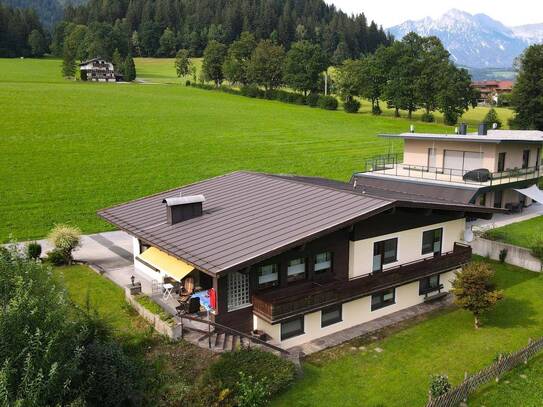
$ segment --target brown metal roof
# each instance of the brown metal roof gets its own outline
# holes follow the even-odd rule
[[[321,185],[299,182],[271,175],[246,172],[235,172],[98,211],[99,216],[123,230],[165,251],[190,263],[201,270],[217,274],[229,269],[237,269],[262,260],[282,251],[348,225],[394,206],[394,200],[390,199],[364,195]],[[205,196],[202,216],[171,225],[166,221],[166,209],[162,199],[181,195],[201,194]]]

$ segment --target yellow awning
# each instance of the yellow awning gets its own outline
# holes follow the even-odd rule
[[[162,251],[154,247],[150,247],[138,256],[138,258],[165,273],[171,277],[179,281],[189,274],[194,268],[194,267]]]

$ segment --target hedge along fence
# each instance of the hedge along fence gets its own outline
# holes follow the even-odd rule
[[[306,96],[302,94],[280,90],[269,90],[267,92],[256,86],[243,86],[239,89],[233,88],[228,86],[224,86],[217,87],[213,85],[196,83],[188,81],[187,80],[186,85],[205,90],[213,90],[231,94],[239,95],[254,98],[270,100],[275,100],[289,104],[304,105],[312,107],[318,107],[325,110],[337,110],[339,104],[337,99],[332,96],[327,96],[311,93]]]
[[[499,360],[488,367],[471,376],[467,377],[460,385],[439,397],[429,401],[425,407],[455,407],[463,402],[467,402],[468,396],[475,391],[482,385],[494,379],[498,381],[501,376],[515,367],[522,363],[526,363],[540,351],[543,349],[543,336],[535,341],[529,340],[528,345],[524,348],[512,354],[504,356],[500,355]]]

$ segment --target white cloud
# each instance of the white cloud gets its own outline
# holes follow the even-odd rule
[[[386,28],[400,23],[408,19],[415,20],[429,16],[434,18],[440,16],[448,10],[454,8],[466,11],[472,14],[483,13],[509,26],[537,23],[543,23],[543,2],[536,0],[518,0],[514,2],[502,0],[423,0],[406,1],[404,0],[380,1],[339,0],[324,0],[328,3],[333,4],[347,13],[358,13],[363,12],[369,20],[374,20]]]

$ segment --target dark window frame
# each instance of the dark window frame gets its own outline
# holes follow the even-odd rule
[[[304,321],[305,317],[303,315],[281,322],[280,329],[280,333],[281,341],[305,334],[305,325]],[[301,320],[301,328],[295,331],[285,334],[283,332],[283,324],[285,324],[293,321],[296,320]]]
[[[313,273],[316,275],[320,275],[332,272],[333,268],[333,263],[334,259],[333,252],[329,251],[323,251],[314,255],[313,260]],[[316,263],[317,256],[321,255],[322,254],[327,254],[329,255],[330,267],[326,269],[316,270],[315,265],[316,267],[317,261]]]
[[[305,257],[297,257],[291,259],[287,261],[287,270],[286,277],[287,283],[291,283],[300,281],[305,280],[307,279],[308,263],[307,258]],[[296,260],[300,260],[301,258],[304,262],[304,272],[296,275],[294,276],[289,276],[288,274],[288,270],[290,262]]]
[[[381,259],[380,270],[374,270],[372,264],[372,272],[380,272],[383,270],[383,266],[394,263],[398,261],[398,238],[396,237],[376,242],[374,242],[373,249],[373,255],[372,260],[379,252],[376,250],[380,250]],[[394,242],[394,255],[393,260],[391,257],[387,258],[385,256],[385,249],[387,242]]]
[[[522,163],[522,169],[526,169],[529,168],[530,155],[531,151],[530,149],[525,149],[523,150]]]
[[[421,254],[424,255],[432,253],[436,254],[437,252],[434,251],[434,245],[436,242],[436,232],[440,230],[440,241],[439,239],[440,247],[439,254],[441,254],[443,249],[443,227],[439,228],[423,231],[422,238],[422,243]],[[432,243],[429,251],[425,251],[425,235],[429,233],[433,233],[432,238]]]
[[[441,289],[440,278],[440,274],[430,276],[426,277],[419,280],[419,295],[425,295],[434,291],[437,291]],[[437,277],[437,283],[435,286],[431,286],[430,283],[430,279],[434,277]]]
[[[496,208],[502,208],[503,204],[503,191],[499,190],[495,190],[497,191],[494,191],[494,198],[493,207]],[[499,199],[496,198],[499,197]]]
[[[497,171],[500,172],[504,172],[505,170],[506,152],[500,152],[498,155],[498,162]]]
[[[371,310],[372,312],[383,308],[392,305],[396,303],[395,299],[396,299],[395,287],[390,289],[384,290],[374,294],[371,297]],[[391,300],[384,300],[384,296],[390,292],[391,290],[393,295]],[[380,303],[376,304],[375,305],[373,301],[374,297],[379,297],[380,301]]]
[[[278,263],[266,263],[268,264],[263,264],[257,267],[256,272],[256,285],[257,289],[264,289],[274,287],[278,287],[280,284],[280,268]],[[276,280],[269,282],[264,283],[260,283],[259,278],[260,280],[261,272],[262,268],[267,267],[269,266],[274,266],[277,276]]]
[[[325,308],[321,310],[321,328],[323,328],[343,321],[342,314],[342,304],[336,304]],[[337,318],[326,321],[323,320],[323,316],[325,312],[335,311],[338,310],[339,308],[339,317]]]

